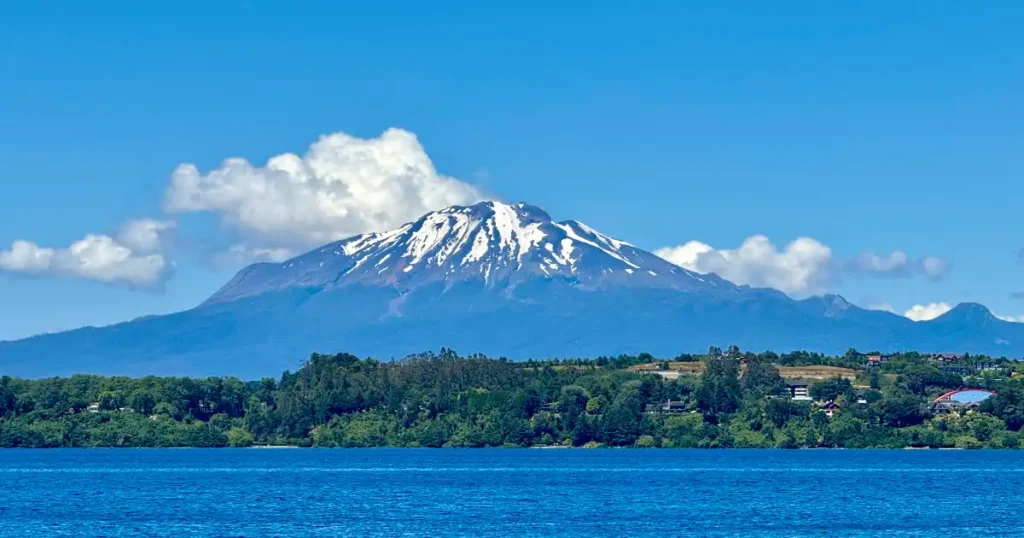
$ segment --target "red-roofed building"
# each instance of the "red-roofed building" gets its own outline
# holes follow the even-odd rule
[[[965,388],[948,392],[934,399],[931,404],[933,412],[940,414],[971,411],[978,408],[983,401],[996,394],[996,392],[988,389],[978,388]]]
[[[891,359],[892,355],[876,354],[866,355],[867,361],[867,367],[876,367],[881,365],[887,362]]]

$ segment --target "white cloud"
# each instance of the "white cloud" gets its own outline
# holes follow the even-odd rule
[[[914,321],[925,321],[934,319],[951,310],[952,306],[944,302],[938,302],[921,305],[921,304],[912,306],[910,309],[904,312],[904,316]]]
[[[687,269],[701,273],[714,273],[737,284],[759,287],[771,287],[787,293],[798,294],[822,292],[830,273],[831,249],[811,238],[800,238],[790,243],[780,252],[763,234],[747,238],[736,250],[718,250],[700,242],[692,241],[682,246],[657,249],[655,254]]]
[[[11,271],[18,271],[32,273],[46,272],[51,267],[55,253],[54,249],[44,249],[33,243],[22,240],[15,240],[9,250],[0,252],[0,269]]]
[[[296,254],[292,251],[284,248],[253,248],[243,244],[239,244],[231,247],[225,252],[218,255],[216,259],[218,265],[231,266],[247,265],[256,262],[281,262],[291,258]]]
[[[213,212],[220,215],[224,223],[233,228],[255,249],[309,248],[356,234],[392,228],[419,217],[424,213],[447,206],[474,203],[484,198],[479,189],[467,183],[439,174],[414,134],[400,129],[389,129],[377,138],[361,139],[340,132],[324,136],[310,146],[303,156],[287,153],[272,158],[260,168],[241,158],[226,159],[218,169],[202,174],[193,164],[182,164],[173,173],[164,200],[164,208],[168,213]]]
[[[763,234],[746,238],[737,250],[717,249],[699,241],[690,241],[682,245],[657,249],[654,254],[689,270],[701,273],[714,273],[737,284],[759,287],[772,287],[793,295],[804,295],[824,292],[828,286],[837,282],[845,275],[880,277],[910,277],[921,275],[936,279],[945,275],[949,265],[943,260],[932,255],[913,262],[905,252],[896,251],[884,256],[869,252],[865,252],[851,258],[834,259],[830,247],[812,238],[806,237],[799,238],[780,250]]]
[[[118,233],[117,238],[119,243],[138,252],[156,252],[161,250],[166,233],[176,227],[176,223],[172,221],[161,221],[150,219],[139,219],[128,222]]]
[[[1014,316],[1006,316],[994,314],[998,319],[1009,322],[1020,323],[1024,323],[1024,315]]]
[[[655,251],[656,255],[666,260],[690,270],[699,272],[699,259],[701,255],[714,251],[714,248],[704,243],[697,241],[691,241],[681,246],[661,248]]]
[[[0,250],[0,270],[39,276],[52,276],[70,278],[78,278],[135,288],[151,287],[160,283],[172,266],[159,251],[162,247],[161,234],[173,227],[173,223],[147,221],[132,221],[124,227],[116,238],[106,235],[89,234],[65,248],[46,248],[25,240],[15,241],[9,250]]]

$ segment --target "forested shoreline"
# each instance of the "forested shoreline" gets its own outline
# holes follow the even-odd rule
[[[90,375],[34,380],[0,378],[0,447],[45,448],[68,447],[238,447],[280,445],[307,447],[516,447],[839,448],[1019,448],[1024,415],[1024,388],[1020,363],[1001,359],[973,358],[998,365],[978,374],[948,373],[917,353],[899,354],[873,368],[865,366],[865,356],[853,350],[838,358],[810,353],[744,353],[734,347],[672,358],[672,364],[700,363],[698,367],[671,372],[671,363],[645,354],[594,359],[515,362],[476,355],[462,358],[449,349],[387,363],[346,354],[314,355],[295,372],[285,372],[281,378],[247,382],[232,378],[103,377]],[[825,365],[851,369],[851,376],[809,381],[810,402],[790,398],[779,367]],[[929,403],[940,393],[965,387],[985,388],[996,392],[976,409],[961,413],[935,414]],[[824,402],[836,409],[829,417]]]

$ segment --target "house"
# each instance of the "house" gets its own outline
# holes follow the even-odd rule
[[[969,375],[972,371],[970,367],[966,365],[962,364],[950,363],[941,363],[938,367],[939,370],[948,373],[957,374],[963,376]]]
[[[809,386],[807,383],[797,382],[786,382],[786,390],[790,398],[797,401],[809,401],[812,399],[809,394]]]
[[[662,412],[671,413],[681,413],[686,411],[686,403],[683,401],[674,401],[670,399],[661,407]]]
[[[994,361],[982,360],[983,361],[974,362],[971,366],[974,373],[979,373],[989,371],[997,371],[1002,369],[999,363]]]
[[[931,404],[932,411],[937,414],[959,413],[972,411],[978,408],[983,401],[996,394],[996,392],[991,390],[978,388],[966,388],[948,392],[934,399]]]
[[[956,363],[960,362],[963,358],[964,354],[948,353],[938,353],[940,354],[935,354],[930,357],[931,361],[942,363]]]
[[[662,377],[667,380],[678,379],[681,375],[681,371],[669,370],[647,370],[643,371],[640,371],[641,373],[657,375]]]
[[[867,367],[876,367],[881,365],[890,361],[893,355],[877,354],[866,355],[867,363]]]
[[[840,406],[831,400],[821,405],[821,409],[827,417],[831,418],[841,410]]]
[[[936,402],[931,405],[932,413],[936,415],[959,414],[975,410],[980,404],[975,403],[969,404],[960,404],[953,402]]]
[[[89,404],[86,409],[89,413],[98,413],[100,410],[100,405],[97,401],[93,403]]]

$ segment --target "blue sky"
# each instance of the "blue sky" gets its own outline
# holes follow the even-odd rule
[[[698,241],[707,248],[687,249],[688,265],[757,284],[782,282],[794,296],[833,291],[862,306],[906,311],[917,305],[978,301],[1002,316],[1023,316],[1024,264],[1022,228],[1024,115],[1024,7],[1018,3],[861,2],[844,4],[731,2],[699,7],[652,3],[643,8],[591,1],[586,8],[523,3],[504,8],[392,3],[304,3],[287,9],[270,3],[104,3],[102,7],[38,2],[0,8],[0,340],[193,307],[230,278],[241,262],[223,253],[241,243],[253,252],[302,250],[313,238],[284,225],[268,230],[243,221],[251,205],[240,199],[167,204],[172,175],[181,163],[192,163],[203,182],[228,158],[245,158],[263,178],[268,158],[287,152],[303,155],[323,134],[347,133],[358,147],[379,147],[389,127],[415,134],[418,143],[397,158],[429,159],[438,175],[483,196],[534,203],[560,219],[574,219],[653,251]],[[93,233],[92,245],[128,252],[130,259],[98,274],[81,268],[65,249]],[[337,228],[338,233],[413,218],[419,204],[400,198]],[[124,231],[133,222],[163,223],[150,244]],[[738,250],[749,237],[764,235],[775,249],[755,241]],[[339,222],[330,215],[316,221],[319,230]],[[268,204],[288,217],[306,211]],[[15,241],[27,241],[34,250],[15,250]]]

